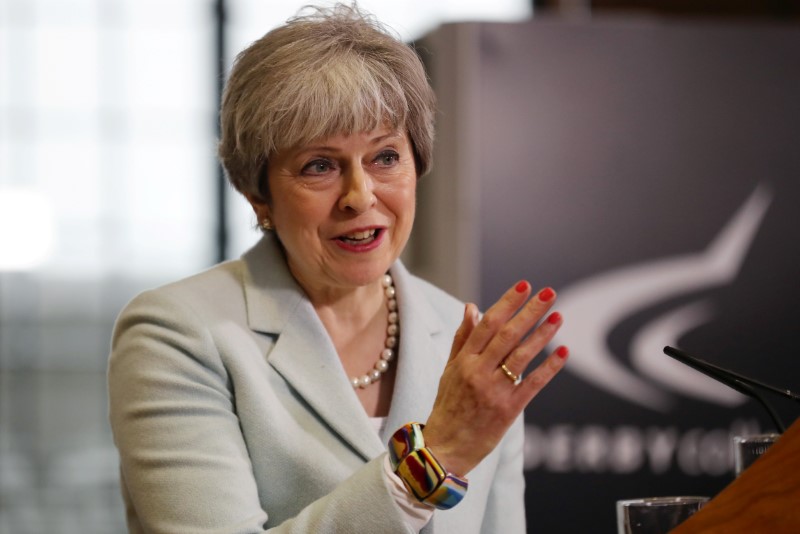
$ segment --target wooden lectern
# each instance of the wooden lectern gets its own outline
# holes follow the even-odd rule
[[[721,492],[699,511],[671,532],[675,534],[705,533],[792,534],[800,533],[800,418],[757,460]]]

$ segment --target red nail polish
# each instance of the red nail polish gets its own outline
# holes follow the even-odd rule
[[[524,293],[528,288],[528,282],[523,280],[524,281],[517,282],[519,283],[515,286],[515,290],[519,293]]]
[[[562,358],[562,359],[566,358],[569,354],[569,349],[565,346],[559,346],[555,351],[558,357]]]
[[[554,297],[555,293],[552,289],[548,287],[540,291],[538,295],[539,300],[543,302],[546,302],[550,300]]]
[[[547,322],[551,324],[556,324],[560,322],[562,318],[561,314],[558,312],[554,312],[547,318]]]

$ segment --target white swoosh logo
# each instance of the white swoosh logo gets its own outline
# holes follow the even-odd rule
[[[654,381],[670,387],[674,390],[685,395],[729,407],[736,406],[746,401],[747,397],[707,376],[671,358],[666,357],[660,349],[667,345],[676,345],[681,335],[706,322],[713,317],[713,306],[706,300],[680,307],[647,324],[631,340],[631,362],[636,369]]]
[[[670,298],[711,287],[730,283],[736,276],[769,205],[772,195],[765,186],[759,186],[704,251],[621,268],[581,280],[559,292],[559,307],[566,320],[553,343],[569,345],[572,354],[568,370],[598,387],[625,399],[659,411],[666,411],[672,402],[672,396],[632,373],[618,362],[608,348],[606,339],[612,328],[637,311]],[[647,329],[634,346],[637,365],[651,375],[661,373],[664,367],[640,355],[647,352],[659,353],[664,345],[673,345],[681,333],[674,320],[666,320]],[[670,378],[663,376],[659,379],[673,388],[697,396],[696,391],[701,386],[683,387]],[[710,394],[716,401],[721,398],[718,392]],[[681,327],[695,327],[694,320]],[[657,344],[650,346],[651,340],[658,340]]]

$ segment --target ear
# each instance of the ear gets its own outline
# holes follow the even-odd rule
[[[271,211],[267,202],[267,201],[260,197],[246,192],[244,195],[253,209],[259,224],[266,219],[271,219]]]

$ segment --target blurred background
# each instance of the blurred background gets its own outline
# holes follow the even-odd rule
[[[569,371],[528,409],[526,444],[527,505],[531,532],[613,532],[615,499],[672,494],[714,494],[731,481],[729,436],[773,427],[755,404],[661,363],[658,354],[663,344],[678,344],[720,364],[786,387],[797,387],[800,370],[795,353],[800,264],[800,154],[800,7],[796,1],[516,0],[425,2],[358,2],[417,46],[428,67],[441,105],[434,171],[420,183],[418,223],[406,259],[413,270],[461,297],[487,305],[519,277],[556,287],[567,323],[560,340],[574,348]],[[237,256],[258,238],[249,209],[224,182],[215,157],[217,106],[223,77],[237,51],[292,15],[306,2],[243,0],[0,0],[0,534],[125,532],[124,513],[118,485],[117,459],[106,417],[105,368],[112,327],[118,311],[134,294]],[[775,406],[788,425],[797,417],[797,410],[778,401]]]

